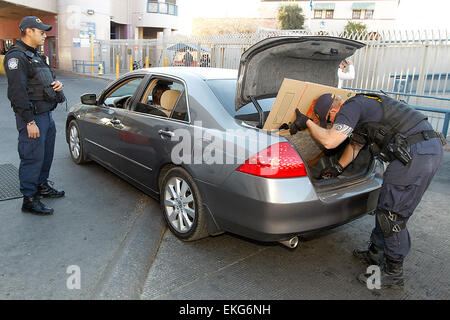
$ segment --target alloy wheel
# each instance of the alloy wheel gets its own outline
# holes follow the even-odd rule
[[[69,139],[70,149],[71,153],[74,158],[75,159],[79,159],[80,155],[81,146],[80,143],[79,134],[77,129],[75,125],[71,126],[70,131]]]
[[[188,183],[180,177],[172,177],[166,185],[164,202],[166,210],[166,214],[169,222],[176,231],[180,233],[186,233],[190,231],[194,224],[196,213],[195,199],[191,189]]]

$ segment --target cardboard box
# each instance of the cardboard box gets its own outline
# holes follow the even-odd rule
[[[314,116],[313,107],[317,98],[326,93],[333,93],[339,95],[345,100],[355,95],[355,92],[338,88],[290,79],[284,79],[273,106],[266,121],[263,129],[271,131],[278,130],[283,123],[290,125],[296,118],[295,110],[298,108],[301,112],[317,122]],[[314,140],[307,129],[291,136],[288,130],[280,131],[278,135],[287,136],[299,151],[302,158],[309,166],[313,166],[323,155],[324,148],[321,144]]]
[[[284,79],[273,106],[265,123],[263,129],[271,131],[272,130],[278,130],[283,123],[289,124],[295,121],[296,116],[295,111],[297,108],[303,113],[312,118],[313,114],[312,113],[313,102],[321,95],[327,93],[333,93],[339,95],[345,100],[355,95],[355,92],[348,90],[340,89],[333,87],[295,80],[289,79]]]

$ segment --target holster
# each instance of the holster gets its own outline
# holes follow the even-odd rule
[[[405,136],[399,133],[394,136],[393,142],[389,143],[387,147],[388,150],[394,157],[405,165],[409,165],[410,161],[411,163],[412,158],[409,152],[408,144],[407,140]]]
[[[381,229],[383,233],[384,238],[392,237],[396,233],[397,233],[406,228],[406,223],[408,220],[408,218],[404,218],[397,214],[390,211],[381,209],[377,209],[376,217]]]

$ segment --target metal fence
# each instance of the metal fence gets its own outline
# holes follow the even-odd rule
[[[174,36],[151,40],[119,40],[101,41],[95,44],[95,60],[105,61],[105,73],[116,73],[116,59],[118,55],[120,74],[129,71],[133,61],[138,61],[143,68],[147,57],[149,66],[196,66],[237,69],[243,52],[257,42],[269,37],[292,35],[324,35],[340,37],[361,41],[367,45],[348,58],[354,63],[356,73],[355,80],[344,80],[344,86],[361,90],[381,90],[405,94],[398,97],[406,100],[413,105],[450,109],[450,99],[425,99],[420,96],[430,96],[450,98],[450,44],[448,31],[388,31],[353,33],[322,32],[313,34],[300,30],[292,31],[260,32],[248,34],[234,34],[184,37]],[[429,114],[435,127],[441,127],[446,117],[442,114]]]

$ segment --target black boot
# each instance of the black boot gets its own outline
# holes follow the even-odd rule
[[[369,265],[377,265],[382,266],[384,258],[384,249],[375,245],[374,243],[370,243],[369,247],[365,250],[361,249],[356,249],[353,251],[353,255],[358,258],[365,263]]]
[[[27,212],[38,215],[52,215],[54,211],[52,208],[49,208],[44,205],[40,200],[39,196],[37,194],[31,197],[25,197],[24,195],[22,209],[23,212]]]
[[[47,198],[57,198],[64,197],[65,193],[64,191],[59,191],[53,188],[53,184],[52,181],[50,186],[49,181],[38,186],[38,192],[42,197]]]
[[[391,258],[386,256],[386,262],[384,267],[381,271],[381,275],[380,279],[381,285],[381,289],[391,288],[394,289],[403,289],[404,285],[403,270],[403,259],[395,260]],[[367,284],[367,279],[373,275],[365,273],[358,276],[358,280],[362,283]]]

